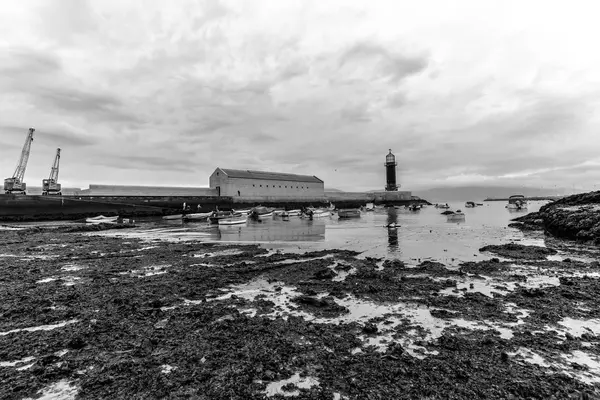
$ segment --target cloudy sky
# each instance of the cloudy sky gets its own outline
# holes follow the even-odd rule
[[[390,147],[397,156],[401,187],[409,189],[469,184],[596,188],[600,182],[600,98],[599,3],[595,1],[493,1],[481,0],[397,1],[237,0],[233,1],[167,0],[17,0],[2,2],[0,14],[0,174],[11,176],[29,126],[37,129],[26,177],[28,185],[37,185],[48,175],[56,147],[62,147],[61,178],[63,185],[85,187],[90,183],[196,186],[207,186],[210,174],[216,166],[318,175],[330,187],[348,190],[380,189],[385,185],[383,162]]]

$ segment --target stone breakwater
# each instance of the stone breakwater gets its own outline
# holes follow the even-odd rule
[[[600,191],[587,193],[570,196],[543,206],[539,212],[529,214],[520,218],[516,218],[514,223],[509,226],[518,228],[524,230],[543,230],[549,234],[560,238],[571,239],[590,242],[600,246]]]

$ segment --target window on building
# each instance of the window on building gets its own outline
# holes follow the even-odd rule
[[[281,188],[281,185],[279,185],[279,188]]]
[[[253,184],[253,187],[255,187],[255,184]]]
[[[262,184],[259,186],[262,187]]]
[[[287,188],[287,185],[284,187]]]
[[[266,185],[267,189],[269,186],[270,185]]]

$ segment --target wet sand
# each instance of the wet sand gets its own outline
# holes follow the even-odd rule
[[[255,245],[224,245],[193,242],[167,242],[93,235],[76,227],[65,229],[0,230],[0,398],[19,399],[54,394],[56,398],[151,398],[252,399],[293,397],[309,399],[518,398],[580,398],[584,392],[593,398],[600,393],[600,297],[600,270],[595,249],[574,247],[559,241],[546,241],[546,246],[507,245],[481,249],[490,260],[447,265],[430,260],[411,267],[399,261],[370,258],[349,250],[326,250],[296,254],[268,251]]]

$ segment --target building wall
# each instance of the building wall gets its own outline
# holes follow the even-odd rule
[[[216,190],[208,188],[178,187],[162,187],[140,186],[108,185],[103,185],[91,184],[88,189],[82,190],[77,193],[77,195],[88,196],[216,196]]]
[[[324,196],[324,183],[310,182],[297,182],[281,180],[271,180],[239,178],[233,178],[229,177],[218,170],[217,170],[209,177],[209,184],[210,188],[215,190],[219,187],[221,196],[230,196],[234,198],[242,198],[246,200],[275,199],[288,199],[321,198]]]
[[[411,192],[407,191],[399,191],[387,192],[383,191],[381,192],[328,192],[325,196],[327,200],[332,202],[339,201],[363,201],[367,202],[380,201],[388,201],[411,200]]]

